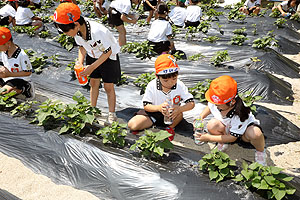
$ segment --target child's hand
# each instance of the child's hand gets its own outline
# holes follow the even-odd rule
[[[10,71],[5,67],[4,66],[0,67],[0,78],[4,78],[9,77],[9,75]]]
[[[93,69],[89,66],[91,65],[86,65],[88,66],[85,66],[84,72],[83,70],[80,74],[80,76],[90,76],[90,74],[95,70],[91,70]]]
[[[176,105],[175,106],[174,104],[173,108],[170,109],[170,117],[174,120],[180,113],[181,115],[180,106]]]
[[[210,134],[202,133],[196,132],[198,133],[194,133],[193,136],[194,136],[196,140],[198,140],[202,142],[204,142],[208,141],[207,136]]]
[[[168,114],[167,113],[167,109],[168,103],[164,102],[165,103],[160,104],[160,108],[159,112],[160,112],[164,115]]]

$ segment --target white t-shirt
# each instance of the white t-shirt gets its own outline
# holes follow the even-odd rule
[[[184,26],[184,23],[187,15],[187,11],[186,8],[177,6],[176,7],[172,9],[169,15],[170,18],[173,23],[178,26]]]
[[[117,41],[114,37],[112,33],[103,25],[93,21],[84,20],[86,21],[87,28],[86,32],[87,36],[87,38],[85,41],[81,36],[77,35],[74,37],[77,44],[84,47],[90,57],[98,59],[101,55],[107,51],[112,50],[112,55],[111,53],[110,59],[115,60],[117,60],[116,56],[120,51],[120,47]]]
[[[148,35],[148,38],[146,38],[150,41],[155,42],[167,41],[169,39],[166,37],[172,35],[172,29],[171,25],[168,20],[162,19],[157,19],[156,21],[155,19],[151,25]]]
[[[8,4],[4,6],[0,9],[0,15],[4,17],[10,16],[14,18],[16,14],[16,10],[10,5]]]
[[[202,12],[201,8],[197,5],[192,5],[188,6],[186,10],[187,10],[187,12],[186,21],[193,22],[195,22],[200,21],[201,15],[202,17]]]
[[[216,105],[209,102],[208,101],[208,106],[210,110],[212,115],[218,120],[219,120],[224,124],[226,128],[226,132],[233,136],[237,137],[241,137],[245,132],[249,124],[252,123],[259,125],[260,124],[259,120],[255,119],[255,118],[251,111],[249,114],[248,120],[247,118],[244,122],[241,122],[239,116],[228,113],[229,117],[224,117],[222,116],[220,111],[218,110]]]
[[[261,1],[259,0],[255,0],[253,3],[251,0],[247,0],[244,4],[247,8],[251,8],[252,7],[261,5]]]
[[[131,8],[131,1],[129,0],[115,0],[111,2],[110,7],[114,8],[119,12],[122,14],[129,14],[129,12]]]
[[[280,2],[281,8],[284,10],[282,11],[289,12],[290,10],[296,12],[296,8],[297,10],[296,6],[294,7],[290,7],[289,9],[288,4],[288,0],[285,0],[287,1],[283,1],[281,4]]]
[[[1,56],[3,64],[10,72],[30,71],[32,71],[32,66],[29,59],[27,55],[22,49],[18,48],[14,53],[11,58],[8,58],[7,54],[4,52],[1,53]],[[18,77],[11,77],[3,78],[4,81],[6,81],[17,78],[27,80],[25,81],[30,81],[31,79],[31,74],[30,76]]]
[[[142,98],[143,103],[149,103],[153,105],[159,105],[165,102],[167,95],[162,91],[161,84],[158,79],[154,79],[147,85],[143,99]],[[170,96],[172,100],[174,105],[179,105],[183,102],[187,103],[188,102],[193,101],[193,95],[188,92],[188,88],[185,86],[183,82],[178,79],[176,85],[171,89]]]
[[[31,23],[33,21],[32,18],[33,17],[35,16],[31,10],[30,8],[27,8],[19,6],[16,13],[15,18],[17,26],[18,25],[25,25]]]

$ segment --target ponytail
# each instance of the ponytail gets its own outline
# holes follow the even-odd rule
[[[241,98],[237,95],[237,97],[235,99],[236,103],[235,104],[235,108],[234,115],[240,116],[239,117],[241,121],[242,122],[243,122],[249,118],[249,115],[251,111],[250,107],[246,107],[243,102]],[[226,105],[230,106],[231,101],[230,103],[229,101]]]

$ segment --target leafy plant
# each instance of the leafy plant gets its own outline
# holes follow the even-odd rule
[[[219,29],[220,34],[224,35],[224,30],[221,29],[222,27],[223,26],[218,23],[215,24],[218,26],[218,31]]]
[[[145,19],[141,19],[137,21],[138,26],[141,27],[149,25]]]
[[[175,25],[173,23],[172,28],[172,37],[173,37],[177,36],[175,35],[181,33],[180,29]]]
[[[103,144],[110,143],[115,146],[124,147],[125,143],[125,137],[127,134],[127,124],[119,124],[118,122],[114,122],[110,125],[112,126],[107,126],[104,128],[96,132],[96,135],[99,135],[103,137]]]
[[[124,75],[124,72],[121,72],[121,77],[120,81],[115,85],[119,86],[124,84],[128,84],[128,77]]]
[[[51,18],[48,16],[46,15],[41,17],[43,23],[48,23],[52,22]]]
[[[253,90],[249,90],[243,93],[240,93],[238,94],[239,96],[243,101],[245,105],[245,106],[250,107],[251,110],[254,114],[256,111],[256,106],[252,104],[256,101],[258,101],[262,99],[264,97],[260,96],[252,96]]]
[[[141,88],[141,92],[140,93],[141,95],[144,94],[146,88],[149,82],[153,80],[156,77],[154,72],[150,73],[144,73],[139,76],[138,77],[133,83],[137,86]]]
[[[17,100],[12,96],[16,95],[16,92],[14,91],[4,94],[2,94],[3,91],[4,93],[6,89],[0,88],[0,110],[3,110],[10,109],[17,105]]]
[[[245,15],[240,12],[239,11],[240,7],[244,6],[242,5],[235,5],[234,8],[232,8],[228,14],[228,19],[231,20],[245,20],[246,16],[247,15]]]
[[[31,26],[14,26],[13,29],[15,31],[18,33],[27,33],[27,35],[29,35],[31,37],[35,36],[35,27]]]
[[[277,18],[281,16],[281,13],[277,8],[273,10],[272,11],[269,16],[273,18]]]
[[[175,60],[182,60],[186,59],[186,57],[184,53],[185,52],[175,51],[177,52],[171,54],[177,59]]]
[[[74,47],[76,44],[76,43],[73,37],[65,35],[66,34],[60,34],[59,36],[55,37],[56,41],[60,43],[60,45],[69,51],[71,51]]]
[[[194,61],[198,61],[200,59],[206,57],[204,56],[200,53],[197,54],[193,55],[188,57],[188,60]]]
[[[204,156],[202,158],[198,163],[199,163],[199,170],[210,173],[209,174],[210,181],[211,180],[216,180],[217,183],[227,178],[233,178],[235,177],[234,172],[234,167],[236,166],[235,161],[231,160],[227,154],[216,149],[213,149],[210,154],[207,154]]]
[[[130,150],[134,150],[138,147],[141,151],[140,154],[148,158],[158,158],[162,156],[163,156],[165,149],[173,149],[173,144],[169,141],[168,137],[172,135],[166,131],[153,132],[149,130],[145,130],[145,135],[141,136],[130,148]]]
[[[284,24],[288,21],[286,19],[282,18],[278,18],[274,23],[275,26],[276,24],[277,28],[284,28]]]
[[[252,32],[254,36],[257,35],[258,35],[257,32],[257,25],[256,24],[252,24],[252,26],[254,29]]]
[[[189,26],[188,28],[187,26],[187,31],[185,35],[185,37],[187,40],[190,36],[190,38],[194,38],[196,33],[197,33],[200,31],[196,28],[198,27]]]
[[[199,32],[200,31],[203,32],[205,34],[206,34],[211,26],[210,21],[206,20],[202,20],[204,21],[201,21],[197,28]]]
[[[59,67],[60,65],[59,61],[58,63],[58,57],[60,56],[55,54],[49,57],[50,58],[52,63],[54,67]]]
[[[74,71],[74,68],[76,61],[71,61],[73,62],[68,63],[67,67],[64,69],[67,71]]]
[[[283,169],[273,166],[263,166],[255,162],[249,165],[245,162],[243,162],[242,167],[243,169],[240,174],[236,176],[235,181],[240,182],[248,189],[253,189],[264,194],[266,194],[268,199],[273,199],[280,200],[287,195],[291,195],[295,193],[296,189],[284,183],[291,181],[294,177],[290,177],[285,174],[281,173]]]
[[[41,73],[42,71],[42,69],[45,65],[46,67],[48,56],[45,56],[44,53],[40,54],[39,54],[33,50],[31,49],[28,49],[24,50],[26,54],[27,54],[29,58],[33,69],[35,69],[36,74],[37,73]]]
[[[260,38],[255,39],[253,42],[253,43],[252,47],[260,49],[262,49],[268,46],[278,46],[277,42],[279,42],[275,39],[275,35],[273,34],[273,30],[268,32],[267,36]]]
[[[215,36],[209,36],[206,38],[204,38],[204,40],[209,42],[212,43],[213,43],[220,39],[219,37]]]
[[[243,28],[237,29],[236,28],[233,32],[234,34],[247,36],[246,29],[244,26]]]
[[[33,105],[39,103],[36,101],[25,101],[27,102],[23,102],[16,107],[11,111],[11,115],[17,115],[15,114],[25,115],[27,116],[31,114],[32,113],[33,113],[32,105],[33,107]]]
[[[150,59],[156,54],[153,50],[153,45],[149,45],[148,41],[143,41],[145,42],[128,42],[126,45],[122,46],[122,52],[133,53],[134,53],[136,57],[142,59],[142,60],[147,58]]]
[[[209,89],[210,83],[213,81],[209,79],[206,79],[202,82],[198,82],[194,87],[188,88],[189,92],[195,97],[193,98],[199,99],[200,102],[204,102],[207,101],[205,97],[205,92]]]
[[[293,14],[290,18],[292,20],[294,20],[300,22],[300,14],[298,13]]]
[[[245,41],[249,39],[245,36],[243,35],[234,35],[231,39],[231,40],[230,44],[235,45],[242,46]]]
[[[214,66],[217,66],[226,61],[228,61],[232,58],[229,55],[227,50],[223,50],[225,51],[217,51],[215,55],[211,58],[211,62],[212,61]]]
[[[42,32],[38,33],[39,37],[44,38],[50,37],[51,35],[49,31],[49,30],[45,31],[40,31]]]
[[[215,10],[211,8],[211,10],[210,8],[207,12],[206,10],[206,15],[208,16],[208,20],[210,20],[215,17],[219,16],[224,15],[224,12],[218,12]]]

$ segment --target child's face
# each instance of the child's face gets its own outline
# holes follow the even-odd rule
[[[292,6],[290,7],[295,7],[296,5],[296,0],[292,1],[291,1],[290,5]]]
[[[161,77],[159,77],[159,79],[163,88],[167,89],[171,89],[177,82],[177,74],[176,76],[165,79],[164,79]]]
[[[8,51],[8,42],[2,45],[0,45],[0,50],[1,52],[5,52]]]
[[[68,32],[64,32],[65,34],[72,37],[76,36],[78,32],[78,27],[77,29],[76,25],[74,29],[70,29]]]

